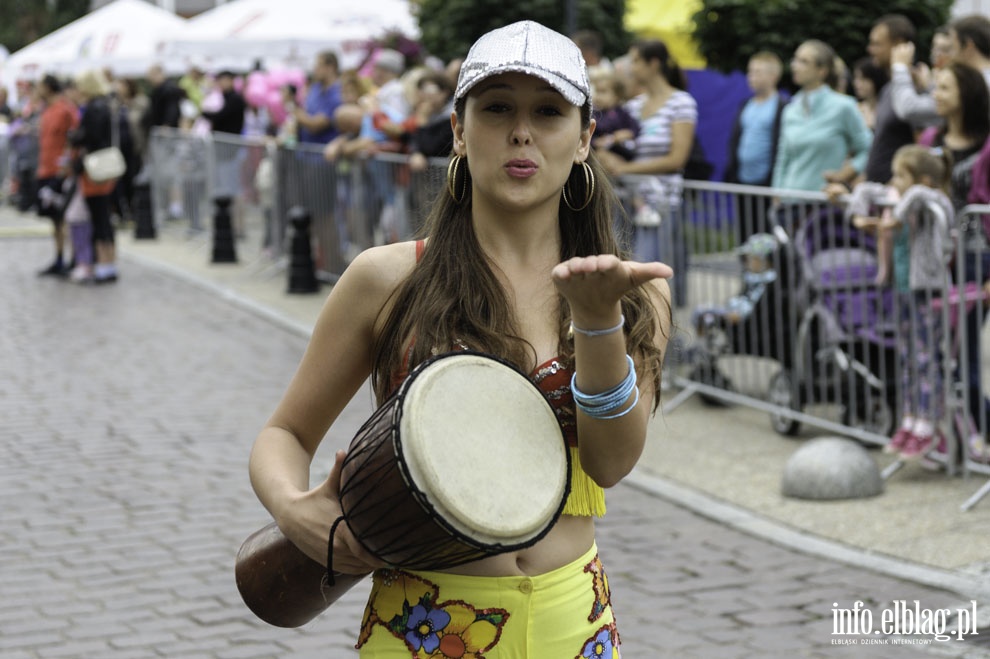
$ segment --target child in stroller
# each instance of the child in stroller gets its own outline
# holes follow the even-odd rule
[[[782,230],[775,233],[754,233],[736,250],[742,265],[741,288],[721,305],[700,305],[692,311],[692,322],[697,338],[690,357],[694,367],[690,377],[694,381],[724,389],[731,388],[729,380],[718,368],[716,362],[719,355],[728,353],[770,358],[789,365],[791,360],[791,335],[780,319],[791,319],[790,301],[796,282],[787,274],[792,272],[788,238]],[[708,402],[716,402],[711,396],[702,396]]]
[[[744,321],[751,316],[755,307],[767,296],[771,286],[778,280],[778,273],[773,267],[771,257],[778,247],[777,238],[767,233],[755,233],[745,243],[736,250],[742,259],[744,270],[742,276],[743,287],[741,291],[727,300],[723,306],[700,306],[692,312],[692,322],[699,336],[704,334],[705,330],[715,326],[724,328]]]

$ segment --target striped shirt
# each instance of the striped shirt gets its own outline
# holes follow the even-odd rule
[[[640,122],[640,131],[636,138],[635,160],[640,161],[664,156],[670,153],[672,138],[672,125],[676,123],[689,123],[693,125],[697,123],[697,103],[689,93],[676,89],[663,105],[651,115],[646,117],[641,115],[647,99],[645,94],[630,99],[625,106],[627,111]],[[664,201],[672,207],[679,207],[681,200],[683,177],[681,172],[655,175],[651,186],[646,190],[640,191],[652,206]]]

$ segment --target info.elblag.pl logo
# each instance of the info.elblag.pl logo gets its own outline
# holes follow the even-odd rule
[[[938,641],[962,640],[979,634],[977,602],[972,599],[968,607],[931,609],[923,607],[919,601],[894,600],[892,605],[876,614],[861,601],[856,601],[851,608],[843,608],[833,601],[832,614],[832,644],[926,644]],[[867,637],[863,638],[845,638],[841,637]]]

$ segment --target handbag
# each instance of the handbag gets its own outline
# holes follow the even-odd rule
[[[83,167],[88,178],[95,183],[101,183],[119,178],[126,172],[126,162],[120,149],[116,146],[110,146],[85,155],[83,159]]]
[[[126,172],[127,165],[122,152],[118,145],[119,141],[117,127],[118,115],[115,107],[111,103],[110,112],[111,136],[111,146],[97,150],[87,154],[83,158],[83,167],[86,174],[93,183],[102,183],[119,178]]]

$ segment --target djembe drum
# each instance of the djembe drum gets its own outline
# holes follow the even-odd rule
[[[340,500],[344,518],[359,542],[371,553],[388,564],[409,569],[430,570],[450,568],[471,561],[532,546],[551,529],[565,504],[570,478],[569,453],[554,411],[538,387],[516,368],[497,358],[473,352],[456,352],[432,358],[413,370],[398,390],[365,423],[354,438],[342,467]],[[245,603],[258,617],[276,626],[293,627],[303,625],[328,607],[362,577],[335,574],[335,585],[327,586],[326,570],[291,544],[272,524],[250,536],[237,556],[236,581]]]

